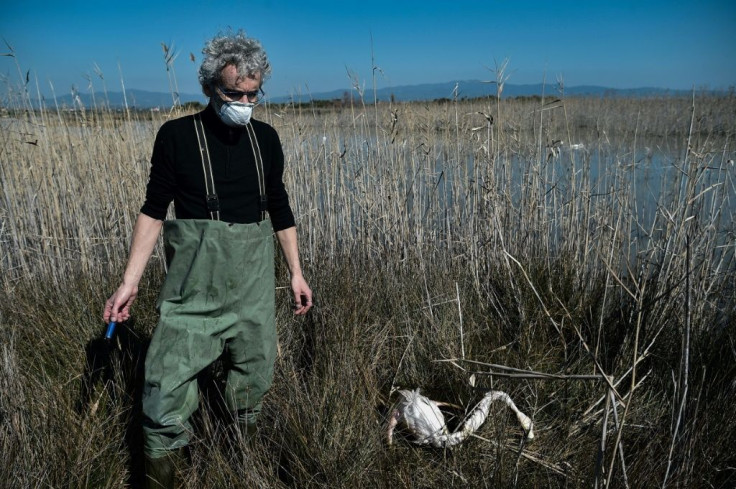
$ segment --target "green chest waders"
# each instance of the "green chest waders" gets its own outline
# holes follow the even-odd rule
[[[221,355],[227,344],[231,365],[226,384],[226,402],[231,412],[246,413],[246,422],[254,425],[263,397],[271,385],[276,352],[274,256],[273,230],[269,220],[265,219],[265,187],[262,162],[252,126],[247,126],[258,169],[261,198],[261,222],[250,224],[230,224],[219,220],[219,208],[207,146],[200,117],[195,115],[195,127],[200,144],[207,192],[208,209],[212,219],[189,219],[166,221],[164,225],[164,238],[168,267],[168,272],[158,300],[160,319],[153,335],[146,359],[143,401],[145,452],[148,457],[157,458],[188,444],[191,432],[190,417],[197,408],[199,399],[196,376]]]

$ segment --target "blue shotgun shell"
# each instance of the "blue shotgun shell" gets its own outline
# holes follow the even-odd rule
[[[116,324],[115,322],[110,322],[107,327],[105,338],[109,340],[113,338],[114,331]]]

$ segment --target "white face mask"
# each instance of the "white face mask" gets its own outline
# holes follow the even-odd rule
[[[223,122],[227,125],[233,127],[241,127],[247,125],[250,121],[253,109],[256,105],[252,103],[230,102],[225,102],[218,99],[220,98],[216,96],[216,102],[215,108],[217,109],[217,105],[220,105],[219,110],[216,111]]]

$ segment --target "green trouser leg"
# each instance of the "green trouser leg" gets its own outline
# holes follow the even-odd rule
[[[260,411],[262,398],[271,386],[276,349],[276,334],[274,310],[274,292],[273,231],[269,221],[253,224],[229,224],[218,221],[196,220],[175,220],[164,223],[164,238],[169,268],[158,302],[160,319],[151,341],[146,359],[143,401],[145,454],[153,458],[188,444],[191,431],[189,419],[198,406],[197,375],[219,357],[227,344],[231,365],[226,384],[226,401],[231,412],[247,411],[252,424]]]
[[[172,489],[182,487],[182,472],[188,464],[184,450],[186,449],[182,448],[173,451],[161,457],[153,458],[145,457],[145,489]]]

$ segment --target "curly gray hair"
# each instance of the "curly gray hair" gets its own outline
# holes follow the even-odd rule
[[[236,33],[219,34],[206,43],[202,51],[204,57],[199,70],[198,78],[205,95],[209,95],[208,88],[217,85],[221,80],[221,72],[228,65],[235,65],[239,74],[251,75],[261,73],[262,84],[268,78],[271,72],[271,67],[266,54],[260,42],[253,38],[248,38],[244,31],[240,30]]]

